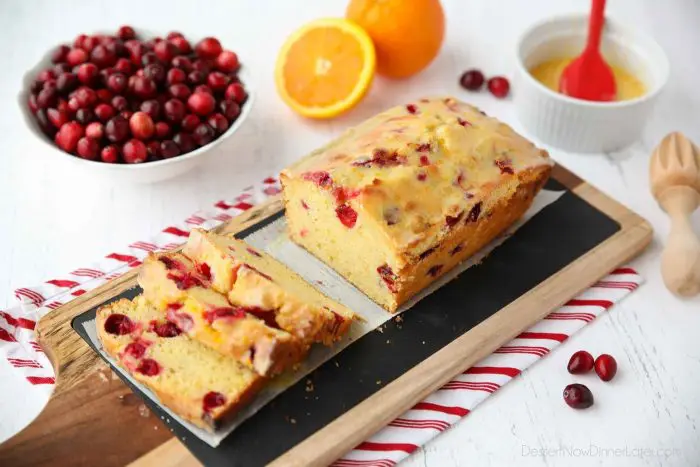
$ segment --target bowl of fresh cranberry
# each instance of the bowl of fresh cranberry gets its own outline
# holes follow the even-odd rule
[[[211,149],[236,132],[249,113],[253,100],[248,77],[235,52],[225,49],[214,36],[191,42],[180,32],[170,32],[164,37],[146,37],[123,25],[115,34],[79,35],[71,45],[59,45],[25,76],[20,105],[30,129],[52,149],[46,155],[75,163],[94,172],[100,172],[119,182],[152,182],[182,174],[205,160]]]

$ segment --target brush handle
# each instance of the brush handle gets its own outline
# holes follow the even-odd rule
[[[693,212],[700,204],[700,193],[690,187],[684,186],[674,186],[668,188],[661,193],[659,201],[664,210],[668,213],[671,219],[671,230],[662,257],[661,271],[666,287],[675,294],[686,297],[694,296],[700,292],[700,240],[693,230],[690,219]]]
[[[602,34],[602,30],[605,22],[604,15],[606,0],[592,0],[592,2],[589,20],[589,27],[586,48],[588,50],[598,51],[600,46],[600,42]]]

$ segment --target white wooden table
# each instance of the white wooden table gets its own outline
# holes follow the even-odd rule
[[[345,0],[246,0],[171,1],[6,0],[0,3],[0,38],[4,55],[0,80],[0,309],[13,304],[12,289],[54,277],[150,234],[273,173],[351,125],[391,105],[423,95],[449,93],[467,99],[520,130],[510,100],[498,101],[487,93],[470,95],[458,88],[458,77],[465,68],[478,67],[488,74],[512,74],[516,39],[526,26],[549,15],[588,9],[584,0],[443,0],[448,18],[447,39],[440,56],[428,70],[411,80],[391,83],[377,79],[371,93],[355,111],[331,122],[302,122],[283,105],[275,93],[272,72],[277,51],[287,34],[308,20],[324,16],[340,16],[344,13]],[[610,313],[601,318],[492,397],[465,420],[412,456],[405,464],[434,466],[493,465],[573,466],[578,465],[700,466],[700,344],[700,299],[680,301],[665,291],[658,270],[660,240],[668,233],[668,223],[648,192],[647,165],[652,148],[667,131],[680,130],[700,143],[700,59],[696,46],[700,41],[700,3],[694,0],[609,0],[609,14],[654,35],[670,57],[672,78],[642,141],[616,154],[578,155],[551,150],[552,157],[648,219],[657,231],[653,246],[633,264],[646,277],[648,283]],[[251,117],[237,136],[218,148],[219,158],[204,168],[172,181],[146,186],[115,186],[76,176],[67,165],[43,163],[36,153],[42,149],[21,121],[16,100],[22,75],[47,49],[84,31],[111,29],[126,23],[165,33],[173,28],[195,36],[214,35],[239,53],[254,77],[258,98]],[[570,409],[561,401],[562,388],[572,380],[564,368],[571,353],[580,348],[617,357],[621,371],[613,383],[595,385],[596,406],[581,413]],[[0,441],[22,428],[39,409],[18,411],[12,402],[20,399],[9,365],[0,359]],[[700,232],[700,217],[695,216],[695,226]]]

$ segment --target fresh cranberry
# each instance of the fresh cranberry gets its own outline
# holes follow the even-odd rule
[[[82,137],[77,144],[77,153],[81,158],[89,160],[96,160],[100,151],[100,147],[97,141],[91,138],[86,137]]]
[[[97,97],[100,103],[110,103],[112,99],[114,96],[112,92],[106,89],[98,89],[96,92]]]
[[[124,41],[132,39],[134,39],[136,36],[134,29],[130,26],[124,25],[125,26],[121,26],[117,32],[117,36],[122,40]]]
[[[567,405],[575,409],[584,409],[593,405],[594,399],[590,390],[584,384],[569,384],[564,390],[563,397]]]
[[[82,44],[82,49],[89,53],[90,52],[98,45],[99,45],[99,40],[97,37],[93,36],[88,36],[83,39]]]
[[[50,122],[56,129],[60,129],[64,124],[68,123],[69,119],[69,114],[67,112],[52,108],[48,108],[46,112],[47,113],[47,117]]]
[[[128,59],[124,58],[119,58],[114,66],[115,70],[122,73],[126,75],[128,75],[131,73],[132,67],[131,63]]]
[[[102,122],[106,122],[110,119],[115,115],[115,109],[110,105],[105,103],[101,103],[96,106],[94,110],[95,116]]]
[[[132,139],[125,143],[122,149],[123,158],[126,163],[133,164],[141,163],[146,161],[147,155],[147,150],[145,144],[141,141],[136,139]]]
[[[357,218],[357,212],[353,208],[348,205],[341,205],[336,208],[336,215],[340,221],[344,226],[348,228],[352,228],[356,224]]]
[[[57,76],[56,75],[55,70],[51,68],[43,70],[37,75],[37,81],[43,83],[49,80],[55,80]]]
[[[28,106],[30,110],[32,113],[36,113],[39,109],[37,102],[37,96],[33,94],[29,96],[28,102]]]
[[[460,85],[464,88],[471,91],[476,91],[480,89],[483,85],[485,80],[483,73],[481,71],[474,69],[467,71],[463,73],[460,79]]]
[[[87,108],[91,108],[97,103],[98,99],[96,92],[92,89],[84,86],[82,86],[75,91],[71,96],[75,97],[78,101],[80,107]]]
[[[223,115],[219,113],[211,114],[207,120],[207,122],[214,131],[216,135],[220,135],[224,133],[228,129],[229,125],[228,121]]]
[[[156,85],[153,80],[145,77],[141,77],[137,76],[134,81],[134,85],[133,90],[134,94],[142,99],[148,99],[153,97],[156,95],[157,91]]]
[[[177,37],[184,37],[184,36],[181,32],[177,31],[170,31],[166,36],[166,40],[170,40]]]
[[[119,158],[119,149],[114,145],[110,145],[103,148],[101,154],[101,158],[103,162],[108,163],[117,163]]]
[[[86,125],[91,122],[95,120],[95,115],[92,109],[86,108],[79,108],[75,115],[75,120],[82,125]]]
[[[79,99],[76,97],[71,97],[68,101],[68,107],[71,112],[76,112],[81,106]]]
[[[177,145],[180,149],[182,155],[183,154],[193,151],[196,147],[196,144],[193,138],[189,133],[179,132],[174,136],[173,140]]]
[[[79,85],[79,81],[77,76],[72,73],[64,73],[59,75],[56,81],[56,88],[59,93],[64,96],[76,89]]]
[[[490,78],[487,83],[487,86],[489,90],[495,97],[500,98],[504,98],[508,95],[510,87],[509,82],[505,77],[499,76],[495,76],[497,77]]]
[[[216,102],[212,95],[205,93],[195,93],[190,96],[187,101],[188,107],[192,112],[201,116],[206,116],[213,112],[216,104]]]
[[[167,159],[175,157],[181,154],[180,148],[178,146],[174,141],[170,140],[165,140],[160,143],[160,150],[162,157]]]
[[[203,401],[203,412],[207,413],[211,412],[214,408],[222,406],[226,404],[226,399],[224,395],[218,392],[210,391],[204,396]]]
[[[124,110],[128,109],[129,105],[127,99],[124,97],[119,95],[114,97],[113,96],[111,103],[115,110],[120,112]]]
[[[616,374],[617,370],[617,364],[615,358],[608,354],[602,354],[596,358],[594,365],[596,373],[599,377],[603,381],[607,382],[613,379]]]
[[[147,52],[146,48],[142,43],[138,43],[128,49],[129,51],[129,56],[132,66],[139,68],[142,64],[142,58]]]
[[[229,100],[224,100],[219,103],[219,109],[224,116],[231,122],[237,119],[240,114],[240,106],[236,102]]]
[[[154,45],[154,52],[160,61],[164,63],[170,63],[171,61],[179,52],[178,48],[175,45],[168,41],[161,41]]]
[[[190,44],[184,37],[181,36],[177,37],[169,38],[169,42],[176,48],[178,54],[189,54],[192,49]]]
[[[42,89],[36,97],[36,105],[40,108],[46,109],[47,108],[56,106],[58,99],[58,93],[56,88],[48,88]]]
[[[162,64],[157,63],[148,65],[144,68],[144,76],[150,79],[156,83],[156,84],[160,84],[164,82],[166,77],[166,71]]]
[[[209,74],[212,70],[212,66],[213,64],[211,60],[203,59],[198,59],[193,62],[192,66],[194,71],[200,71],[205,76]]]
[[[151,141],[146,144],[146,148],[149,161],[154,161],[162,159],[160,148],[160,143],[157,141]]]
[[[155,132],[157,139],[162,140],[166,138],[170,135],[170,126],[165,122],[157,122],[155,125]]]
[[[187,77],[186,73],[182,70],[178,68],[171,68],[167,73],[166,80],[167,84],[171,85],[176,84],[184,83],[187,81]]]
[[[151,64],[156,64],[160,63],[160,61],[157,55],[153,52],[148,52],[144,54],[143,54],[141,58],[141,64],[145,67]]]
[[[152,137],[155,131],[155,126],[151,117],[147,113],[139,111],[133,114],[129,122],[132,135],[136,138],[145,141]]]
[[[116,313],[111,315],[105,320],[104,327],[106,332],[110,334],[117,335],[125,335],[131,333],[135,327],[133,322],[125,315]]]
[[[176,56],[171,61],[171,65],[173,68],[177,68],[182,70],[187,73],[193,70],[192,63],[189,58],[182,56]]]
[[[221,71],[227,73],[231,73],[237,70],[239,66],[238,56],[233,52],[227,50],[220,53],[216,59],[215,63],[217,68]]]
[[[91,61],[100,68],[104,68],[112,66],[116,63],[117,57],[115,52],[110,50],[106,46],[102,45],[97,45],[91,52],[90,57]]]
[[[181,123],[181,128],[188,132],[193,132],[197,127],[200,123],[200,118],[193,114],[187,114],[183,119]]]
[[[175,337],[181,334],[181,331],[174,322],[167,321],[163,323],[159,323],[154,325],[152,331],[160,337],[163,338],[170,338]]]
[[[160,373],[161,369],[159,365],[155,360],[148,358],[141,360],[139,365],[136,369],[136,371],[145,375],[146,376],[155,376]]]
[[[574,353],[571,357],[568,364],[567,368],[569,373],[574,374],[581,374],[589,372],[593,368],[594,364],[594,360],[591,354],[586,351],[582,350]]]
[[[201,92],[211,94],[209,95],[214,95],[214,93],[212,89],[207,85],[201,84],[202,85],[198,85],[194,90],[193,93]]]
[[[70,49],[67,45],[60,45],[52,52],[51,59],[54,64],[65,62]]]
[[[205,79],[205,74],[200,71],[194,71],[190,72],[187,77],[187,82],[192,85],[202,84]]]
[[[215,92],[223,92],[228,84],[229,84],[230,78],[226,75],[219,71],[215,71],[208,74],[207,83]]]
[[[186,108],[182,101],[173,98],[167,101],[164,105],[164,113],[165,117],[169,122],[173,123],[177,123],[181,122],[186,112]]]
[[[35,95],[39,93],[43,88],[44,83],[40,81],[36,80],[31,84],[30,89],[31,94]]]
[[[156,100],[146,100],[140,104],[139,110],[149,115],[153,121],[157,120],[160,116],[160,103]]]
[[[126,90],[128,83],[128,79],[125,74],[119,72],[115,72],[109,76],[106,82],[106,87],[113,92],[117,94],[121,94]]]
[[[169,86],[168,91],[169,95],[175,98],[179,99],[183,101],[187,100],[191,93],[190,89],[187,85],[180,83]]]
[[[67,63],[61,63],[54,66],[54,70],[57,76],[59,76],[64,73],[67,73],[72,72],[72,67]]]
[[[68,103],[69,102],[64,99],[59,99],[57,105],[57,110],[70,114],[71,110],[69,106],[68,107]]]
[[[104,134],[104,127],[102,123],[96,122],[92,122],[85,128],[85,133],[87,137],[97,141],[101,140]]]
[[[124,350],[124,354],[138,360],[138,359],[142,358],[146,351],[146,347],[143,343],[139,342],[131,342],[126,346]]]
[[[208,37],[197,43],[195,47],[195,51],[198,56],[202,58],[213,59],[217,58],[222,51],[222,47],[219,41],[215,38],[212,37]]]
[[[86,34],[79,34],[74,41],[73,46],[77,48],[82,48],[84,40],[88,37]]]
[[[51,138],[55,138],[56,133],[56,129],[52,125],[48,117],[46,109],[38,109],[35,115],[37,122],[42,132],[47,136]]]
[[[107,52],[115,56],[113,66],[117,59],[123,57],[129,57],[129,52],[122,41],[114,38],[107,38],[103,46],[106,48]]]
[[[129,138],[130,130],[130,126],[128,121],[120,115],[114,117],[108,121],[105,127],[105,134],[108,140],[112,142],[120,142],[124,141]]]
[[[214,140],[215,133],[212,127],[205,123],[202,123],[198,125],[193,133],[193,137],[195,141],[199,146],[203,146],[209,143]]]
[[[226,88],[225,95],[225,99],[229,100],[233,100],[239,104],[241,104],[247,99],[247,94],[243,86],[239,83],[232,83]]]
[[[119,115],[128,121],[129,121],[131,117],[132,117],[134,112],[133,112],[129,110],[125,110],[121,112],[120,113]]]

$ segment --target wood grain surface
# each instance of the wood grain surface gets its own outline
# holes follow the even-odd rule
[[[329,464],[446,382],[583,290],[610,271],[639,253],[650,242],[652,230],[643,219],[560,167],[555,167],[553,177],[620,224],[622,229],[600,245],[400,377],[277,459],[272,465],[287,466],[319,466]],[[96,403],[107,396],[94,378],[95,369],[103,367],[102,362],[69,326],[72,318],[135,285],[136,270],[131,272],[55,310],[40,321],[38,328],[40,340],[57,370],[57,390],[40,418],[15,437],[0,447],[0,465],[40,465],[66,458],[65,443],[92,447],[91,440],[100,448],[80,459],[70,458],[74,465],[88,465],[99,460],[102,465],[120,465],[133,460],[133,465],[198,465],[198,463],[175,438],[166,441],[162,424],[159,429],[140,427],[145,423],[121,408],[118,403],[110,402],[100,406]],[[282,209],[279,199],[274,199],[230,221],[221,230],[230,233],[237,232]],[[159,433],[148,437],[131,437],[110,449],[108,440],[119,433],[128,434],[136,429]],[[47,436],[47,426],[60,426],[73,425],[70,435],[58,430]],[[114,381],[115,391],[128,391],[120,381]]]

